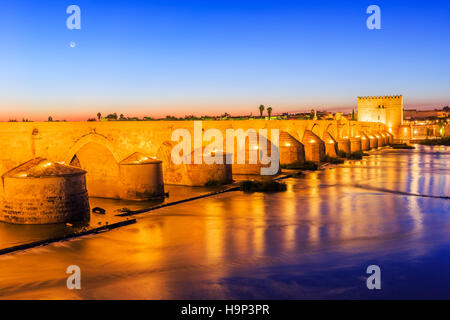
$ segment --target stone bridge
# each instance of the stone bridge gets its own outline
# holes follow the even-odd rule
[[[172,132],[176,129],[187,129],[194,137],[194,121],[113,121],[109,122],[17,122],[0,123],[0,175],[23,163],[39,156],[52,161],[79,166],[87,171],[88,188],[91,195],[117,198],[117,185],[120,178],[120,162],[136,152],[161,159],[163,163],[163,171],[165,183],[192,185],[199,185],[196,177],[172,179],[171,170],[174,170],[169,162],[168,156],[175,142],[171,141]],[[325,153],[333,155],[326,143],[333,142],[334,149],[340,145],[344,151],[350,151],[350,140],[367,134],[386,133],[386,125],[379,123],[340,120],[238,120],[202,121],[203,131],[214,128],[220,130],[225,137],[225,129],[267,129],[268,133],[272,129],[280,129],[280,158],[282,162],[305,159],[319,162]],[[283,146],[291,146],[288,140],[296,143],[298,156],[290,157],[291,151],[283,153]]]

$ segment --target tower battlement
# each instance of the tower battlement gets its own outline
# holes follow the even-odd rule
[[[389,99],[387,100],[395,99],[399,100],[403,98],[403,96],[401,95],[393,95],[391,96],[362,96],[358,97],[358,101],[361,100],[372,100]]]

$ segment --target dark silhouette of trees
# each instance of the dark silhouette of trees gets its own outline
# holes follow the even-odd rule
[[[263,117],[263,113],[265,108],[264,105],[260,105],[259,107],[260,115],[261,119]]]
[[[112,113],[114,114],[110,114],[106,116],[106,119],[109,120],[117,120],[118,118],[117,113]]]
[[[272,107],[268,107],[267,109],[269,120],[270,120],[271,115],[272,111]]]
[[[97,116],[97,117],[100,122],[101,118],[101,113],[99,112],[98,111]]]

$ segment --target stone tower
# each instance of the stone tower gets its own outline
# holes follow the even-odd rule
[[[358,97],[358,121],[379,122],[386,124],[389,131],[395,135],[397,135],[399,129],[403,122],[403,95],[397,95],[395,96],[390,96]]]

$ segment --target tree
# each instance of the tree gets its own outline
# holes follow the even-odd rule
[[[352,111],[352,120],[355,120],[355,112],[353,108]]]
[[[107,120],[117,120],[118,116],[117,118],[117,113],[112,113],[114,114],[110,114],[107,116],[106,117]]]
[[[263,113],[265,108],[264,105],[260,105],[259,107],[260,115],[261,119],[263,117]]]
[[[123,114],[120,114],[119,119],[120,120],[125,120],[125,118]]]
[[[100,122],[101,118],[101,113],[99,112],[98,111],[97,116],[97,117]]]
[[[269,120],[270,120],[271,115],[272,111],[272,107],[268,107],[267,109]]]
[[[49,116],[48,118],[48,122],[52,122],[53,120],[52,116]]]

